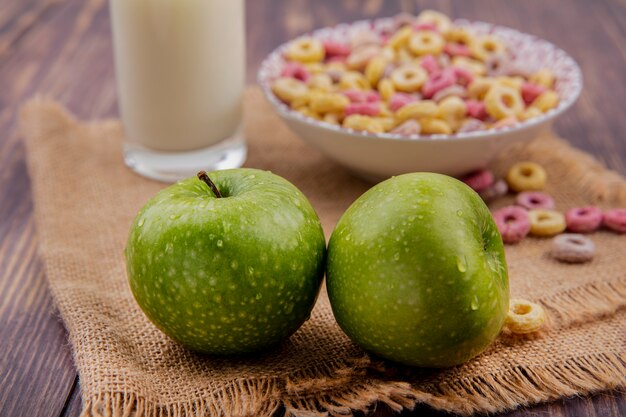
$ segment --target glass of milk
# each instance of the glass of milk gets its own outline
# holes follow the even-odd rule
[[[164,181],[173,181],[196,174],[200,169],[206,171],[239,167],[245,161],[246,147],[242,129],[242,105],[245,82],[245,55],[244,0],[109,0],[110,4],[119,106],[125,130],[124,157],[127,165],[142,175]]]

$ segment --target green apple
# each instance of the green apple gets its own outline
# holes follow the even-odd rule
[[[502,240],[488,209],[476,193],[460,181],[443,175],[430,173],[413,173],[392,178],[375,186],[357,199],[341,218],[332,234],[328,248],[327,271],[327,289],[336,320],[348,336],[361,347],[384,358],[411,365],[427,367],[447,367],[465,362],[485,349],[499,334],[507,314],[509,299],[507,270]]]
[[[197,178],[189,178],[160,191],[139,212],[130,231],[125,252],[130,287],[136,300],[149,319],[166,334],[190,349],[211,354],[231,354],[253,352],[271,347],[295,332],[309,316],[320,288],[324,272],[325,240],[322,228],[316,213],[304,195],[288,181],[269,172],[252,169],[233,169],[199,174]]]

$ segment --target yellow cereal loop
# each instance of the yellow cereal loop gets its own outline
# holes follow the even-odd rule
[[[383,75],[388,61],[380,55],[371,59],[368,63],[365,69],[365,77],[372,87],[376,87],[379,81]]]
[[[409,39],[413,33],[413,30],[411,26],[405,26],[396,32],[389,40],[388,45],[395,50],[398,50],[408,44]]]
[[[430,54],[435,55],[439,54],[444,50],[445,42],[441,35],[435,32],[427,30],[419,31],[410,36],[408,46],[409,50],[417,56]]]
[[[284,102],[291,103],[295,100],[305,98],[309,90],[305,83],[290,77],[282,77],[273,82],[271,88],[273,93]]]
[[[487,67],[481,62],[471,58],[462,56],[457,56],[452,58],[452,65],[455,66],[466,69],[472,73],[477,76],[483,76],[487,74]]]
[[[547,174],[542,166],[533,162],[520,162],[513,165],[509,170],[506,177],[507,182],[510,188],[515,192],[530,191],[536,191],[544,189],[547,178]]]
[[[546,315],[544,309],[538,304],[522,299],[511,299],[509,310],[505,323],[508,328],[512,333],[519,334],[526,334],[536,332],[542,328],[546,320]]]
[[[341,114],[337,113],[326,113],[322,118],[323,121],[332,124],[336,125],[340,125],[343,117]]]
[[[381,51],[380,56],[387,60],[387,62],[393,62],[396,58],[396,51],[392,48],[389,46],[384,46]]]
[[[325,54],[324,45],[318,40],[308,37],[295,40],[288,45],[285,54],[286,58],[293,61],[297,61],[303,63],[309,63],[323,61]]]
[[[424,10],[418,15],[416,19],[417,23],[430,23],[436,26],[437,29],[442,33],[446,33],[452,26],[452,22],[448,16],[440,12],[433,10]]]
[[[485,77],[476,77],[468,87],[467,92],[468,96],[473,99],[482,100],[488,91],[495,82],[493,79]]]
[[[370,85],[366,78],[360,73],[356,71],[347,71],[341,75],[339,86],[342,90],[350,89],[365,90],[370,90]]]
[[[310,88],[315,89],[322,91],[329,92],[333,89],[333,83],[331,78],[328,74],[324,73],[319,73],[311,76],[310,81],[309,79],[308,85]]]
[[[350,101],[345,95],[338,93],[330,93],[328,94],[320,94],[315,96],[311,98],[309,105],[312,111],[323,114],[326,113],[333,113],[342,112],[349,103],[350,105]]]
[[[555,80],[554,75],[550,69],[544,68],[534,73],[529,77],[529,81],[535,84],[537,84],[546,88],[551,88],[553,85]]]
[[[393,83],[390,79],[387,78],[381,79],[378,84],[378,90],[383,101],[389,101],[391,97],[395,92],[395,88]]]
[[[474,35],[467,28],[461,27],[454,27],[444,34],[444,38],[449,42],[458,44],[469,45],[474,39]]]
[[[372,133],[383,133],[384,131],[383,125],[376,119],[368,116],[353,114],[345,118],[342,125],[346,128],[350,128],[354,130],[361,131],[366,131]]]
[[[305,106],[302,107],[295,108],[293,109],[297,111],[305,116],[313,118],[317,120],[319,120],[321,116],[317,113],[313,111],[312,111],[309,107]]]
[[[499,84],[513,88],[519,91],[521,91],[522,86],[524,82],[525,81],[523,77],[513,76],[515,77],[507,76],[497,77],[496,82]]]
[[[489,115],[497,120],[515,116],[519,113],[524,110],[524,103],[522,98],[520,92],[510,87],[498,84],[494,84],[488,91],[484,98],[486,111]]]
[[[419,66],[410,64],[407,64],[395,69],[392,73],[390,77],[396,90],[404,92],[415,92],[419,90],[426,80],[428,75],[425,69]]]
[[[492,35],[486,35],[484,36],[477,37],[470,43],[469,48],[471,53],[473,57],[482,61],[485,61],[490,55],[500,53],[504,53],[506,49],[505,45],[498,39]]]
[[[383,128],[385,132],[391,131],[395,126],[395,119],[392,117],[376,117],[375,120],[379,122]]]
[[[534,108],[539,110],[542,112],[546,112],[554,108],[559,104],[559,98],[555,91],[547,90],[536,98],[531,104],[529,108]]]
[[[362,71],[366,66],[371,59],[376,56],[380,54],[381,48],[376,45],[365,45],[355,50],[348,56],[346,60],[346,64],[349,69],[354,70]]]
[[[323,73],[325,70],[325,65],[319,62],[313,62],[315,63],[310,63],[304,64],[305,68],[312,74],[316,74]]]
[[[420,120],[421,129],[421,133],[426,134],[451,134],[452,130],[451,126],[446,122],[442,120],[434,118],[424,118]]]
[[[437,117],[447,121],[451,120],[455,120],[455,121],[463,119],[466,114],[467,107],[463,99],[459,97],[455,96],[451,96],[442,100],[438,105],[438,110]]]
[[[530,210],[528,214],[531,225],[530,234],[538,236],[553,236],[562,232],[566,229],[566,221],[565,216],[561,213],[553,210],[537,209]]]
[[[516,116],[521,121],[525,121],[533,118],[538,116],[542,114],[542,111],[536,108],[532,107],[528,107],[526,110]]]
[[[437,104],[431,100],[422,100],[420,101],[412,102],[398,109],[395,114],[398,125],[399,124],[409,119],[414,119],[419,120],[425,118],[434,118],[437,116],[438,110]]]

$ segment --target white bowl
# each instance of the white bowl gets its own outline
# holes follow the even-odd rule
[[[409,137],[392,134],[374,134],[356,131],[313,119],[291,109],[271,92],[271,82],[279,77],[284,62],[283,53],[287,43],[276,48],[262,63],[258,75],[258,81],[266,97],[290,128],[305,141],[362,177],[377,180],[404,173],[420,171],[436,172],[456,176],[487,166],[494,157],[512,144],[533,139],[551,126],[552,122],[575,102],[582,90],[582,75],[579,67],[569,55],[549,42],[512,29],[487,23],[456,20],[455,24],[469,27],[478,34],[492,33],[504,41],[527,72],[532,72],[542,68],[550,68],[556,76],[555,89],[560,98],[559,105],[541,116],[504,128],[446,135],[414,135]],[[367,29],[380,33],[391,25],[392,17],[368,21],[361,21],[318,30],[309,35],[319,39],[348,40],[354,33]]]

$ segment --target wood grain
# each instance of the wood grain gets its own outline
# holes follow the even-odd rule
[[[117,112],[107,1],[103,0],[4,0],[0,12],[0,391],[0,416],[78,416],[80,412],[80,390],[65,332],[48,293],[43,269],[36,252],[37,240],[23,146],[15,130],[17,112],[20,104],[36,93],[50,95],[63,103],[81,118],[102,118],[116,116]],[[392,15],[400,11],[416,12],[427,7],[436,8],[457,17],[495,22],[537,35],[555,43],[567,51],[580,63],[585,79],[585,90],[575,107],[555,124],[557,132],[596,156],[612,168],[626,175],[626,118],[622,117],[626,88],[624,77],[626,70],[626,0],[553,0],[549,2],[486,0],[463,1],[441,0],[412,1],[354,0],[251,0],[247,2],[248,82],[254,82],[256,71],[263,57],[279,44],[297,35],[323,26],[370,17]],[[562,400],[516,410],[505,415],[518,417],[535,416],[626,416],[626,399],[623,394],[614,392]],[[412,411],[402,416],[446,416],[423,405]],[[391,416],[391,412],[380,407],[374,415]]]

